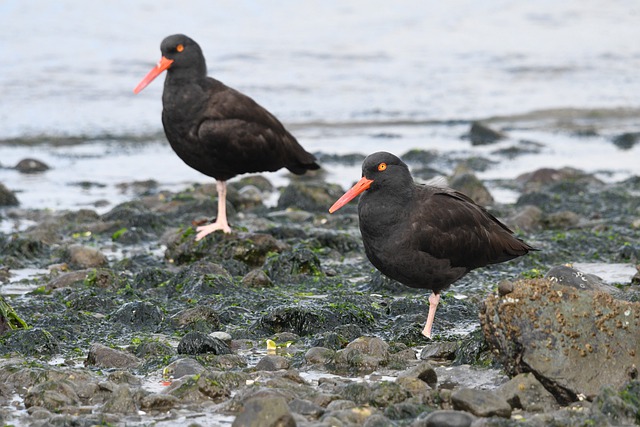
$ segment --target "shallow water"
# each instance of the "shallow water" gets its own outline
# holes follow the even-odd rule
[[[515,129],[503,147],[524,139],[545,144],[541,152],[506,160],[491,153],[498,147],[474,147],[459,137],[468,131],[468,120],[558,108],[638,110],[640,46],[637,42],[640,4],[633,2],[580,1],[516,3],[500,0],[479,3],[469,0],[442,3],[413,0],[401,3],[378,2],[374,8],[369,1],[280,2],[275,6],[256,1],[194,1],[184,5],[166,0],[98,3],[64,0],[59,2],[10,0],[0,3],[0,21],[4,33],[13,35],[2,42],[5,59],[0,77],[0,166],[0,181],[16,192],[24,208],[73,209],[92,206],[102,199],[96,210],[103,212],[132,196],[117,184],[154,178],[162,189],[180,189],[192,182],[210,182],[208,178],[183,165],[164,141],[160,122],[162,77],[136,96],[131,90],[159,58],[159,42],[168,34],[182,31],[197,40],[204,50],[210,74],[255,98],[288,125],[308,151],[331,153],[390,151],[400,155],[413,148],[486,155],[500,162],[480,175],[484,179],[511,178],[538,167],[571,166],[593,172],[604,170],[609,180],[638,173],[639,147],[624,152],[610,143],[611,135],[640,130],[640,120],[616,120],[607,128],[594,116],[598,135],[581,139],[539,120],[530,128]],[[47,162],[53,169],[40,175],[24,176],[9,168],[27,156]],[[327,164],[329,179],[347,187],[360,175],[358,164],[349,167]],[[495,197],[504,202],[514,201],[516,194],[495,187]],[[285,171],[268,175],[278,186],[287,183]],[[79,144],[64,144],[64,137],[74,137]],[[34,138],[39,142],[26,146],[23,138]],[[19,226],[2,224],[3,230]]]

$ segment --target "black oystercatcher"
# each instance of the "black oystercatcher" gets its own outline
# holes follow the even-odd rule
[[[217,218],[214,223],[197,228],[197,241],[214,231],[221,230],[227,233],[231,231],[226,218],[226,181],[239,174],[252,172],[275,171],[284,167],[296,174],[303,174],[308,170],[320,169],[313,155],[305,151],[277,118],[247,96],[206,75],[206,63],[200,47],[193,39],[181,34],[166,37],[161,44],[162,57],[157,66],[150,71],[133,91],[137,94],[166,69],[167,75],[164,86],[162,120],[166,136],[172,148],[187,165],[217,180],[218,204]]]
[[[535,249],[514,236],[511,230],[467,196],[452,189],[415,184],[406,164],[394,155],[386,152],[378,152],[367,156],[362,167],[362,178],[331,207],[329,213],[334,212],[362,193],[358,203],[359,225],[367,257],[374,266],[385,275],[410,287],[430,289],[434,292],[429,299],[430,305],[426,323],[422,334],[430,338],[432,326],[439,299],[439,293],[473,269],[510,260]]]

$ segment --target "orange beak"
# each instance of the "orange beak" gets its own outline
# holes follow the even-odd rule
[[[357,196],[369,188],[373,181],[363,176],[358,182],[341,197],[333,204],[329,210],[330,213],[333,213],[345,205],[352,200]]]
[[[136,87],[134,90],[135,95],[141,91],[159,75],[164,71],[169,68],[174,61],[163,56],[156,66],[148,73]]]

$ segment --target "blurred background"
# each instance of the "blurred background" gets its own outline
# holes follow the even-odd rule
[[[623,148],[613,143],[619,135],[640,133],[640,3],[632,0],[543,0],[532,2],[455,0],[446,2],[411,0],[398,2],[361,0],[285,1],[93,1],[2,0],[0,6],[2,61],[0,76],[0,181],[16,192],[23,207],[61,209],[95,205],[95,200],[106,199],[113,205],[129,197],[121,183],[152,179],[168,190],[212,180],[190,169],[174,155],[163,136],[161,118],[162,76],[137,96],[131,91],[160,58],[159,44],[165,36],[181,32],[195,39],[204,51],[210,75],[250,96],[279,117],[308,151],[332,154],[369,153],[383,149],[401,155],[412,148],[492,158],[497,163],[479,175],[484,179],[509,179],[534,168],[571,166],[600,174],[603,179],[620,179],[640,172],[640,150],[634,139]],[[475,119],[492,123],[509,134],[502,147],[534,140],[542,148],[509,159],[495,154],[498,146],[474,146],[464,136]],[[359,177],[360,164],[326,164],[327,179],[347,186]],[[42,174],[22,175],[11,168],[26,156],[46,162],[52,169]],[[278,185],[286,181],[286,172],[267,175]],[[511,201],[509,193],[496,189],[498,201]]]

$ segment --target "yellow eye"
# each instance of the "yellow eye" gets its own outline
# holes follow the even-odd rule
[[[379,164],[377,168],[379,170],[377,171],[382,171],[386,170],[387,166],[387,164],[383,162]]]
[[[182,52],[184,50],[184,46],[182,44],[178,44],[180,45],[177,45],[176,49],[178,52]]]

